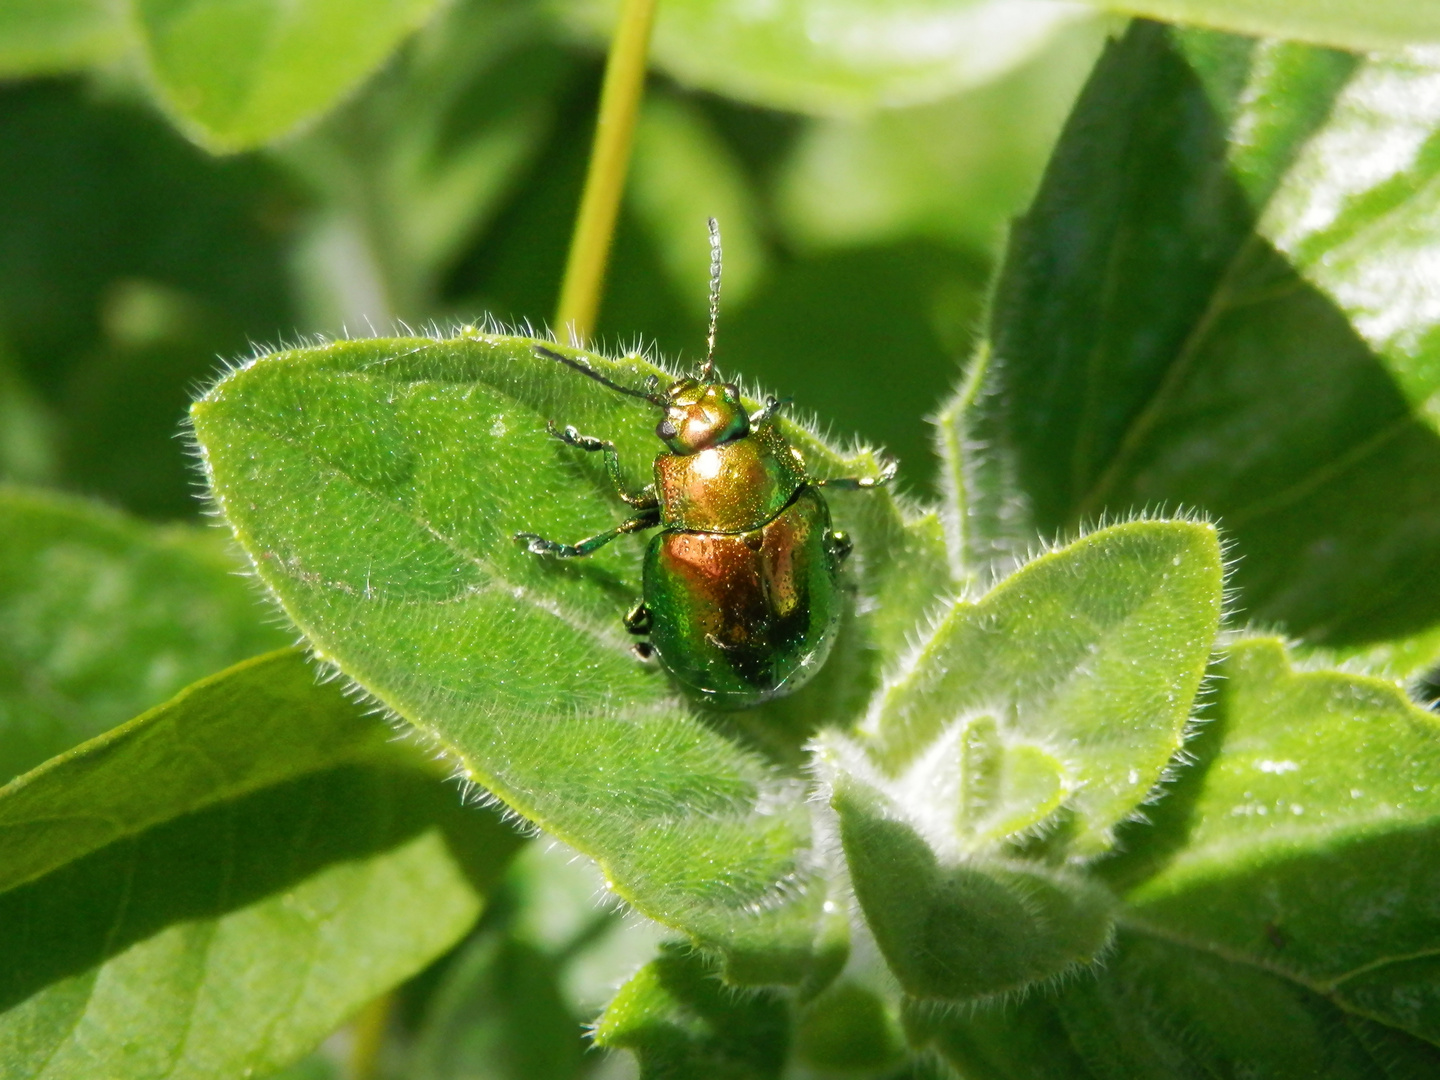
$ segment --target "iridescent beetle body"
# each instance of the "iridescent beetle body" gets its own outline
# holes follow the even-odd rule
[[[662,392],[653,385],[643,392],[614,384],[581,361],[537,345],[536,352],[567,365],[617,391],[643,399],[666,410],[655,432],[668,448],[654,459],[654,482],[638,495],[623,490],[614,444],[550,426],[553,434],[571,446],[605,453],[608,470],[622,498],[640,512],[612,530],[571,545],[523,532],[516,537],[536,553],[565,557],[585,556],[624,533],[661,526],[648,545],[643,572],[643,600],[624,618],[628,630],[650,638],[635,649],[644,658],[654,652],[677,680],[709,705],[728,708],[747,707],[797,690],[822,666],[833,645],[842,613],[839,567],[850,551],[849,538],[833,529],[822,487],[872,488],[889,480],[893,467],[877,478],[817,480],[808,475],[802,458],[774,424],[781,403],[772,398],[754,416],[747,413],[735,384],[721,382],[714,373],[713,356],[720,265],[718,231],[711,221],[712,265],[710,352],[697,377],[679,379]]]

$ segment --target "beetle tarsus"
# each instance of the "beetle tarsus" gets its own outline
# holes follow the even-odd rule
[[[847,532],[836,530],[829,533],[827,537],[828,546],[832,556],[839,562],[846,560],[853,551],[853,541]]]
[[[750,427],[756,428],[772,420],[784,406],[793,400],[789,398],[778,398],[771,396],[766,399],[764,406],[749,417]]]
[[[651,631],[653,622],[651,613],[642,600],[636,604],[623,618],[624,625],[629,633],[639,635],[647,634]]]
[[[886,459],[877,477],[850,477],[825,479],[814,481],[815,486],[844,490],[871,490],[885,486],[894,479],[898,469],[898,462]]]
[[[643,662],[647,662],[653,659],[656,654],[655,647],[648,642],[637,642],[632,645],[632,651],[637,658]]]
[[[568,544],[547,539],[536,534],[524,532],[515,534],[515,540],[526,545],[533,554],[550,555],[559,558],[571,558],[587,556],[622,535],[655,526],[660,523],[659,508],[651,508],[623,522],[615,528],[572,544]]]

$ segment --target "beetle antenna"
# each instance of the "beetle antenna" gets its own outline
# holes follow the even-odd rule
[[[701,381],[715,381],[714,372],[714,356],[718,321],[722,266],[721,238],[717,219],[710,217],[708,223],[710,251],[709,321],[707,339],[707,352],[706,359],[700,370]]]
[[[667,403],[663,397],[654,391],[649,392],[633,389],[614,382],[599,373],[584,360],[568,357],[539,344],[533,344],[532,349],[536,355],[559,362],[581,373],[607,387],[620,393],[647,401],[663,408]]]

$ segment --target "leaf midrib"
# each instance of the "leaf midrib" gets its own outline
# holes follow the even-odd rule
[[[484,573],[487,578],[482,587],[484,591],[502,591],[526,603],[537,611],[559,619],[572,630],[600,644],[618,648],[624,643],[595,625],[587,617],[569,609],[557,599],[537,597],[532,587],[520,582],[513,582],[497,571],[494,562],[484,555],[469,550],[455,539],[437,528],[404,502],[359,479],[331,459],[314,453],[303,440],[250,422],[244,418],[233,418],[236,426],[287,445],[312,462],[317,473],[335,475],[376,500],[393,508],[397,514],[447,548],[454,556]],[[306,629],[287,604],[281,599],[287,617],[309,637],[319,639]],[[597,494],[603,494],[599,485],[587,472],[586,479]],[[464,590],[445,600],[451,603],[465,596],[470,590]],[[251,535],[227,516],[237,534]],[[215,484],[212,470],[211,489],[218,493],[219,485]],[[400,603],[412,604],[422,602],[401,598]],[[266,576],[256,562],[256,570],[264,581]],[[217,494],[223,506],[225,495]]]
[[[1217,957],[1225,962],[1252,969],[1284,980],[1322,998],[1343,1012],[1370,1020],[1385,1027],[1419,1038],[1411,1032],[1395,1023],[1394,1018],[1359,1007],[1337,992],[1340,983],[1367,970],[1400,960],[1416,958],[1409,955],[1379,958],[1329,980],[1316,980],[1294,970],[1220,943],[1197,939],[1150,922],[1125,905],[1116,916],[1116,925],[1130,932],[1172,946]]]

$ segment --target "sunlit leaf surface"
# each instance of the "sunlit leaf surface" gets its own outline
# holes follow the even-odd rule
[[[935,1045],[969,1075],[996,1078],[1249,1075],[1348,1078],[1428,1076],[1440,1065],[1440,969],[1436,965],[1436,828],[1440,815],[1434,780],[1440,769],[1440,720],[1410,703],[1392,682],[1331,671],[1296,672],[1277,639],[1243,639],[1229,648],[1219,666],[1214,703],[1166,797],[1122,834],[1120,856],[1098,867],[1124,899],[1115,949],[1095,971],[1029,999],[1022,1008],[982,1008],[963,1020],[916,1013],[912,1035]]]
[[[1412,634],[1440,619],[1440,592],[1429,586],[1440,570],[1440,442],[1433,397],[1440,389],[1432,263],[1437,249],[1434,136],[1440,129],[1440,75],[1421,53],[1364,58],[1299,45],[1138,24],[1104,56],[1076,108],[1032,210],[1018,223],[996,293],[989,342],[966,394],[947,415],[959,530],[977,566],[1002,566],[1039,535],[1057,535],[1104,514],[1156,506],[1204,508],[1236,543],[1234,581],[1245,616],[1334,646]]]
[[[919,801],[948,794],[956,816],[969,800],[969,815],[955,843],[965,845],[1009,815],[1016,815],[1017,833],[1038,823],[1041,807],[1058,805],[1057,789],[1066,792],[1068,846],[1079,855],[1103,850],[1115,825],[1135,810],[1180,745],[1220,616],[1222,569],[1215,529],[1202,523],[1142,521],[1110,527],[1035,560],[979,601],[957,603],[926,642],[893,672],[864,722],[874,753],[902,802],[911,790]],[[954,822],[945,822],[935,835],[954,835]]]
[[[194,406],[194,420],[218,501],[261,575],[315,646],[395,711],[446,746],[472,778],[529,818],[600,862],[614,891],[645,913],[727,953],[731,978],[788,982],[804,975],[825,894],[811,846],[802,786],[742,743],[804,736],[819,705],[832,723],[864,703],[867,621],[851,623],[853,663],[832,662],[818,680],[775,712],[785,722],[764,733],[732,732],[731,721],[701,722],[677,696],[663,673],[632,657],[619,617],[639,594],[640,541],[622,539],[582,562],[539,560],[512,539],[521,530],[574,540],[610,528],[626,515],[598,463],[547,435],[546,419],[615,440],[631,487],[642,486],[657,448],[652,410],[532,353],[530,340],[473,334],[449,340],[405,339],[346,343],[270,356],[230,375]],[[892,561],[893,537],[906,532],[887,495],[855,492],[834,498],[835,518],[856,537],[853,583],[883,597],[904,588],[909,570]],[[799,429],[790,429],[816,473],[874,471],[868,455],[844,462]],[[636,359],[589,361],[624,384],[639,386],[655,369]]]
[[[1087,0],[1116,11],[1180,23],[1191,23],[1244,34],[1291,39],[1353,50],[1392,50],[1411,45],[1440,43],[1440,11],[1430,4],[1411,0],[1257,0]]]
[[[413,973],[464,933],[480,910],[480,889],[494,877],[516,840],[488,814],[460,810],[453,788],[442,785],[413,750],[395,745],[388,727],[346,699],[338,685],[318,686],[314,669],[295,651],[258,657],[190,688],[173,700],[0,788],[0,1019],[0,1073],[48,1079],[239,1076],[267,1072],[301,1057],[364,1002]]]

